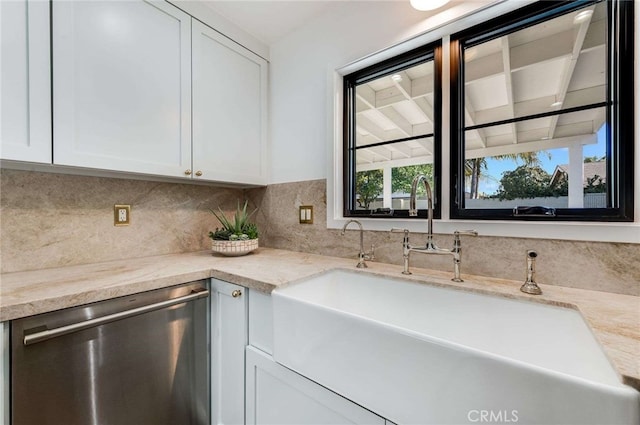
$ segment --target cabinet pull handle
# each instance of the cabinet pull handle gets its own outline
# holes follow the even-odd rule
[[[185,176],[186,174],[187,176],[192,174],[192,171],[189,169],[188,169],[184,172]]]
[[[233,298],[237,298],[241,296],[242,295],[242,291],[240,290],[235,290],[233,291],[232,291],[231,295]]]
[[[203,175],[203,172],[199,170],[194,174],[199,177]]]

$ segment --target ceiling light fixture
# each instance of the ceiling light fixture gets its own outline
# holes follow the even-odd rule
[[[579,24],[589,19],[593,14],[593,10],[584,10],[580,12],[574,17],[574,24]]]
[[[553,103],[549,106],[552,107],[558,107],[562,106],[562,102],[560,101],[558,101]]]
[[[412,7],[420,11],[427,11],[436,9],[448,3],[451,0],[410,0]]]
[[[402,76],[399,74],[393,74],[391,77],[393,81],[398,82],[402,81]]]

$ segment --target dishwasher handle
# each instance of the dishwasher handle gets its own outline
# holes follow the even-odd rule
[[[29,334],[24,336],[23,342],[25,346],[34,344],[60,336],[86,329],[108,323],[157,310],[184,303],[209,296],[209,292],[206,288],[201,290],[195,291],[188,295],[124,311],[80,322],[74,323],[49,330],[45,330]]]

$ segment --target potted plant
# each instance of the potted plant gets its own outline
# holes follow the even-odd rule
[[[238,206],[232,220],[228,219],[219,207],[217,212],[210,209],[210,211],[218,220],[221,224],[223,228],[216,228],[214,232],[209,232],[209,236],[212,240],[212,250],[226,256],[238,256],[245,255],[258,248],[258,230],[256,224],[249,221],[249,219],[257,210],[247,214],[247,200],[244,205],[241,209],[238,201]]]

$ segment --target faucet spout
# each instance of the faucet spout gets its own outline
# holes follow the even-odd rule
[[[358,225],[360,233],[360,252],[364,252],[363,235],[363,228],[361,223],[357,220],[351,219],[351,220],[347,221],[344,225],[341,232],[341,236],[344,236],[347,228],[349,224],[354,223]]]
[[[359,260],[357,266],[359,268],[366,268],[368,267],[365,260],[374,260],[374,251],[373,244],[371,252],[365,252],[364,248],[363,237],[363,226],[358,220],[352,219],[345,223],[342,229],[341,234],[343,237],[345,234],[345,232],[349,224],[354,223],[358,225],[360,234],[360,248],[358,256]]]
[[[411,188],[410,201],[409,216],[417,216],[417,210],[416,206],[417,198],[417,188],[420,182],[423,181],[427,196],[427,210],[428,208],[427,217],[428,220],[427,225],[427,236],[426,249],[438,249],[433,242],[433,197],[431,187],[426,176],[423,174],[418,174],[413,179]]]

